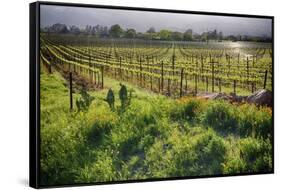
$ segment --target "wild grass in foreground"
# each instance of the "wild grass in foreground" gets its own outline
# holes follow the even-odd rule
[[[41,179],[41,185],[50,185],[128,180],[169,177],[248,173],[255,172],[270,172],[272,168],[272,116],[271,109],[247,104],[241,105],[234,105],[227,102],[214,100],[209,101],[192,98],[184,98],[177,100],[170,99],[164,96],[152,94],[127,85],[128,95],[132,88],[131,100],[124,108],[119,97],[120,84],[115,80],[105,79],[105,90],[88,92],[93,99],[86,110],[79,111],[76,105],[73,111],[69,111],[69,93],[64,80],[58,73],[48,74],[41,72],[41,79]],[[110,87],[114,95],[114,108],[112,108],[106,100]],[[77,90],[73,100],[84,101]]]

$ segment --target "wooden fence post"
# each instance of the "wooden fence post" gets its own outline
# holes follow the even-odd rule
[[[168,78],[168,96],[170,96],[170,86],[171,80],[172,79]]]
[[[119,71],[120,79],[123,80],[122,77],[122,69],[121,60],[122,58],[120,56],[119,61]]]
[[[264,82],[264,86],[263,86],[265,90],[266,88],[267,78],[268,70],[265,71]]]
[[[247,82],[248,84],[249,74],[249,61],[247,56],[247,63],[246,61],[247,67]]]
[[[185,74],[185,90],[187,93],[187,74]]]
[[[164,75],[163,77],[164,73],[163,61],[162,60],[161,67],[161,90],[163,93],[164,85]]]
[[[236,80],[234,80],[233,86],[234,90],[234,94],[236,94]]]
[[[208,93],[208,76],[206,76],[206,90]]]
[[[181,98],[183,94],[182,90],[183,78],[183,76],[184,68],[182,68],[181,71],[180,86],[180,96]]]
[[[196,95],[198,91],[197,80],[197,74],[195,74],[195,93]]]
[[[175,62],[175,54],[173,54],[172,57],[172,75],[174,76]]]
[[[48,66],[48,70],[51,75],[52,72],[51,65],[51,61],[50,64]]]
[[[103,90],[104,84],[104,66],[101,66],[101,87]]]
[[[158,90],[159,94],[160,92],[161,88],[160,90],[161,84],[160,78],[158,78]]]
[[[219,78],[219,91],[221,94],[221,78]]]
[[[212,92],[214,92],[214,62],[212,60]]]
[[[73,110],[73,96],[72,81],[72,72],[69,72],[69,76],[70,90],[70,110]]]
[[[140,64],[139,62],[140,66],[140,86],[142,86],[142,59],[140,57]]]

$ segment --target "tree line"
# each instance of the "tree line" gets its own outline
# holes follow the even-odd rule
[[[119,24],[115,24],[109,27],[100,25],[93,25],[95,26],[88,25],[84,28],[80,28],[74,25],[70,26],[64,25],[66,24],[57,23],[43,28],[41,28],[41,32],[47,33],[60,34],[88,35],[99,38],[120,38],[137,39],[154,40],[187,41],[196,41],[207,42],[210,40],[215,40],[219,42],[224,40],[237,41],[243,41],[266,42],[270,42],[273,40],[269,37],[265,36],[237,35],[223,35],[223,31],[217,31],[216,29],[208,31],[203,32],[199,34],[195,32],[191,29],[187,29],[185,32],[173,31],[165,29],[161,29],[160,31],[156,31],[155,27],[151,27],[145,32],[137,32],[134,28],[130,28],[124,29]]]

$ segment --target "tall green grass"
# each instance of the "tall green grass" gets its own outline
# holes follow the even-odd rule
[[[112,89],[115,95],[115,107],[122,106],[117,94],[120,87],[119,82],[109,79],[105,80],[105,90],[87,92],[95,98],[86,111],[79,111],[75,106],[73,111],[69,111],[69,92],[65,81],[58,73],[48,74],[41,72],[41,153],[40,157],[41,163],[41,185],[51,185],[141,179],[165,177],[190,176],[245,173],[256,172],[272,172],[272,114],[270,109],[247,104],[243,105],[234,105],[224,101],[209,101],[192,98],[186,98],[175,100],[159,95],[155,95],[126,84],[128,89],[134,89],[133,98],[125,110],[121,111],[111,109],[105,100],[108,89]],[[80,99],[79,90],[75,90],[74,99]]]

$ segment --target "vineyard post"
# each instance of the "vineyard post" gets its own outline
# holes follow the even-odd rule
[[[90,70],[89,68],[89,73],[90,77],[89,75],[90,79],[90,82],[93,83],[93,71],[91,70],[92,66],[91,61],[91,56],[89,56],[89,64]]]
[[[175,54],[173,54],[172,57],[172,75],[174,76],[175,62]]]
[[[230,71],[230,55],[228,58],[228,74]]]
[[[247,66],[247,85],[249,81],[249,60],[247,56],[247,62],[246,60]]]
[[[94,73],[94,83],[96,86],[97,76],[96,77],[97,73],[95,71]],[[96,65],[94,61],[93,68],[96,68]]]
[[[264,87],[263,85],[264,89],[266,89],[266,85],[267,79],[268,70],[265,71],[264,82]]]
[[[139,67],[140,72],[139,76],[140,80],[139,78],[140,84],[141,87],[142,85],[142,60],[140,57],[139,61],[139,65],[140,69]]]
[[[117,74],[117,68],[115,66],[114,71],[114,77],[116,80]]]
[[[221,78],[219,78],[219,91],[221,94]]]
[[[143,76],[143,85],[145,88],[146,82],[146,73],[144,73]]]
[[[72,72],[69,72],[69,76],[70,90],[70,110],[74,109],[73,108],[73,96],[72,81]]]
[[[170,96],[170,85],[171,81],[170,80],[172,79],[168,78],[168,96]]]
[[[198,91],[197,87],[198,89],[197,82],[197,74],[195,74],[195,94],[197,94],[197,89]]]
[[[103,90],[104,84],[104,67],[102,64],[101,69],[101,87]]]
[[[164,83],[164,75],[163,77],[164,73],[164,69],[163,60],[161,63],[161,90],[163,93]]]
[[[187,74],[185,74],[185,90],[187,93]]]
[[[152,92],[153,87],[152,83],[153,79],[151,74],[150,79],[150,89]]]
[[[121,61],[122,58],[120,56],[119,61],[119,73],[121,81],[122,79],[122,62],[121,64],[122,59]]]
[[[153,88],[152,84],[153,80],[153,76],[152,75],[153,71],[152,67],[149,67],[150,77],[150,88],[151,92]],[[153,63],[153,58],[152,61]],[[153,64],[152,62],[151,65]]]
[[[202,75],[204,67],[203,58],[202,54],[201,53],[201,80],[203,80],[202,77]]]
[[[238,53],[238,65],[240,61],[240,53]]]
[[[212,92],[214,92],[214,62],[213,59],[211,65],[212,63]]]
[[[48,65],[48,70],[50,74],[52,73],[51,64],[53,62],[49,62],[51,63]]]
[[[208,93],[208,76],[206,76],[206,90]]]
[[[161,82],[159,77],[158,79],[158,91],[160,94],[161,86]]]
[[[234,94],[236,94],[236,80],[234,80],[233,86],[234,90]]]
[[[180,86],[180,97],[182,97],[183,93],[182,89],[183,79],[184,68],[181,69],[181,73]]]
[[[134,75],[133,77],[134,74],[132,69],[131,71],[131,80],[133,84],[134,80]]]

